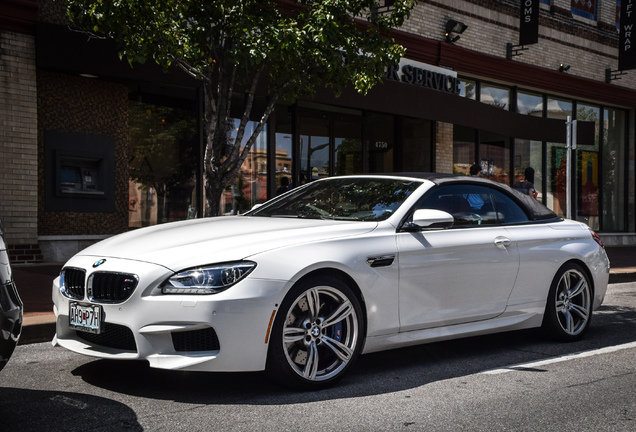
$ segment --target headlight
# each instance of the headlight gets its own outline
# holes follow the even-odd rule
[[[162,294],[215,294],[223,291],[235,284],[245,277],[256,267],[256,263],[249,261],[212,265],[195,268],[182,271],[172,276],[161,285]]]

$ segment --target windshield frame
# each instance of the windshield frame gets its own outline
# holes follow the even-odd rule
[[[372,176],[344,176],[340,177],[330,177],[305,184],[269,201],[245,214],[247,216],[282,218],[292,218],[317,219],[362,222],[376,222],[385,220],[392,216],[424,182],[420,179]]]

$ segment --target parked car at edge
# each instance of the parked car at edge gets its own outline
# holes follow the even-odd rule
[[[57,326],[55,344],[92,357],[145,360],[155,368],[206,371],[263,371],[280,382],[297,388],[318,389],[333,384],[351,368],[360,354],[448,339],[538,327],[557,340],[572,341],[581,338],[590,325],[593,311],[601,305],[607,288],[610,264],[599,237],[585,224],[561,218],[529,196],[525,196],[504,185],[479,178],[438,174],[400,174],[335,177],[315,181],[287,192],[244,215],[190,220],[140,229],[109,238],[81,252],[68,261],[52,287]]]
[[[7,250],[7,245],[2,222],[0,219],[0,370],[2,370],[11,356],[18,342],[21,333],[23,314],[23,305],[16,288],[13,278]]]

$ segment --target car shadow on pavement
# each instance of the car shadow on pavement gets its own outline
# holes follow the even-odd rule
[[[89,384],[116,392],[146,398],[197,404],[226,404],[277,405],[360,397],[403,391],[438,381],[456,378],[494,369],[632,342],[636,339],[636,312],[635,308],[607,305],[594,314],[592,326],[582,340],[570,343],[551,342],[538,330],[526,330],[434,343],[364,355],[342,380],[331,388],[313,392],[302,392],[291,390],[273,383],[262,373],[215,373],[160,370],[148,367],[147,363],[138,361],[98,360],[86,363],[74,370],[73,374],[80,377]],[[541,372],[544,370],[528,368],[526,372]]]
[[[122,403],[105,398],[86,394],[52,391],[33,390],[1,387],[0,411],[1,415],[0,429],[4,431],[36,432],[47,431],[54,431],[77,432],[90,430],[111,431],[143,431],[134,411]]]

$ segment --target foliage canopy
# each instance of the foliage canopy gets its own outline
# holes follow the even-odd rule
[[[398,62],[405,50],[390,37],[391,30],[401,26],[414,6],[415,0],[242,0],[64,0],[70,18],[79,28],[96,36],[113,39],[119,45],[121,56],[132,63],[153,60],[165,68],[178,67],[204,83],[206,104],[206,131],[207,135],[205,159],[207,214],[218,214],[220,197],[227,185],[231,183],[277,102],[282,99],[293,101],[302,96],[310,94],[319,86],[331,86],[337,94],[347,85],[353,85],[359,92],[366,93],[381,80],[386,65]],[[245,94],[245,104],[237,132],[231,137],[229,133],[234,124],[230,115],[232,95],[238,93]],[[259,113],[253,112],[255,96],[265,88],[266,100]],[[244,142],[245,125],[252,119],[258,119],[258,126]],[[387,11],[385,3],[391,4]]]

